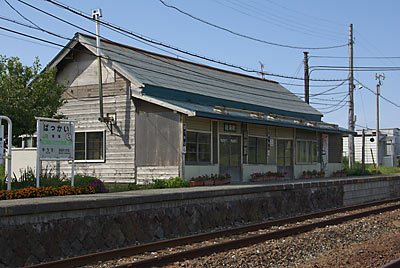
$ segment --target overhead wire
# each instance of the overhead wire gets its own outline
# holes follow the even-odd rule
[[[366,86],[357,79],[353,79],[356,81],[364,88],[366,89],[375,95],[378,94],[375,91],[370,88]],[[398,108],[400,108],[400,105],[395,103],[392,101],[388,99],[381,94],[380,93],[380,98],[381,98],[386,101],[390,103]]]
[[[312,26],[301,23],[302,22],[292,20],[290,17],[281,18],[276,12],[272,12],[267,9],[262,9],[255,7],[251,5],[250,1],[248,1],[244,4],[240,3],[240,1],[236,1],[224,0],[231,4],[231,5],[223,3],[219,0],[213,0],[217,3],[223,6],[231,9],[239,13],[249,17],[266,23],[281,28],[298,33],[300,33],[311,36],[332,40],[336,40],[335,38],[331,38],[327,36],[327,30],[316,29]],[[251,14],[247,12],[253,13]]]
[[[0,29],[4,30],[40,41],[52,44],[57,46],[66,47],[57,43],[40,38],[29,35],[9,29],[0,26]],[[218,79],[214,77],[209,77],[215,80],[219,80],[220,82],[224,82],[227,84],[234,84],[245,87],[249,88],[253,88],[265,91],[270,91],[276,94],[282,95],[284,93],[270,90],[263,88],[254,87],[254,86],[245,85],[222,79]],[[148,71],[164,74],[171,76],[173,75],[157,71],[153,69],[145,68],[144,67],[116,60],[114,62],[120,63],[128,66],[147,70]],[[196,80],[189,79],[176,76],[178,78],[186,80],[192,82],[209,86],[215,86],[218,88],[232,90],[232,88],[228,88],[223,86],[212,84],[207,83]],[[299,102],[303,103],[303,101],[299,99],[299,100],[283,98],[274,96],[268,96],[269,98],[282,100],[285,101],[290,101]],[[239,90],[235,89],[236,92],[243,93],[247,94],[247,91]],[[262,94],[252,93],[256,96],[261,96],[266,97]],[[326,105],[326,103],[312,102],[315,104]],[[289,92],[287,94],[295,96],[293,93]],[[105,48],[101,48],[104,50],[109,50]],[[96,45],[91,45],[94,47]],[[200,73],[198,74],[205,75]],[[111,51],[115,53],[115,51]]]
[[[15,0],[17,1],[28,6],[29,7],[34,9],[51,17],[60,21],[76,28],[87,33],[89,33],[93,35],[97,35],[92,31],[90,31],[80,26],[63,19],[48,12],[35,6],[28,3],[22,0]],[[152,47],[156,49],[181,58],[185,58],[185,57],[172,52],[161,48],[138,39],[131,36],[130,38],[134,39],[136,41],[144,44],[150,47]],[[101,37],[106,40],[111,41],[104,37]]]
[[[190,79],[186,78],[182,78],[182,77],[157,71],[153,69],[145,68],[141,66],[136,65],[127,63],[122,61],[114,60],[113,59],[114,62],[126,65],[131,67],[143,69],[152,72],[171,76],[172,77],[179,78],[188,81],[193,82],[204,85],[217,87],[218,88],[232,90],[232,88],[225,87],[217,85]],[[0,25],[0,29],[24,36],[27,37],[32,38],[36,40],[52,44],[57,46],[64,47],[66,46],[57,43],[40,38],[36,37],[16,31],[2,27]],[[287,98],[281,97],[272,96],[268,96],[269,98],[282,100],[292,102],[290,101],[303,103],[304,102],[300,100],[302,99],[297,100],[293,99],[289,100]],[[257,88],[266,91],[270,91],[276,93],[274,94],[282,95],[282,92],[279,92],[271,90],[267,90],[264,88]],[[237,90],[236,88],[235,92],[243,93],[248,94],[248,92],[243,90]],[[262,94],[253,93],[253,95],[262,97],[266,96]],[[246,86],[251,88],[253,86],[246,85]],[[107,59],[102,56],[100,58]],[[105,47],[101,49],[105,50]],[[293,96],[295,96],[294,93]]]
[[[339,48],[348,46],[348,44],[344,44],[340,45],[323,47],[306,47],[281,44],[253,37],[243,34],[234,31],[207,21],[203,19],[197,17],[185,11],[184,11],[177,7],[166,3],[162,0],[159,0],[163,5],[169,8],[174,9],[183,14],[193,19],[203,23],[210,26],[224,31],[234,35],[237,36],[254,41],[265,44],[270,45],[294,49],[321,50]]]
[[[323,114],[327,114],[335,112],[341,109],[346,106],[347,102],[343,103],[345,104],[340,105],[340,103],[344,102],[344,100],[349,96],[347,95],[336,105],[334,106],[338,106],[337,107],[329,111],[323,113]]]
[[[342,26],[346,26],[348,25],[341,24],[336,21],[332,21],[325,18],[313,16],[313,15],[309,13],[305,13],[298,10],[287,7],[279,3],[277,3],[271,0],[264,0],[266,1],[281,8],[289,11],[292,12],[293,15],[291,16],[301,15],[300,18],[303,19],[307,19],[314,20],[317,22],[321,23],[321,21],[324,21],[332,25],[338,26],[338,25]]]
[[[400,56],[353,56],[353,58],[360,59],[400,59]],[[323,58],[340,59],[347,59],[350,57],[346,56],[334,56],[316,55],[312,55],[308,57],[311,58]]]
[[[205,60],[219,64],[229,67],[239,69],[245,72],[254,73],[259,73],[259,70],[255,70],[250,68],[232,64],[227,63],[213,59],[180,49],[163,43],[158,41],[155,41],[132,32],[110,23],[100,20],[100,24],[108,26],[115,31],[119,32],[123,32],[134,36],[147,42],[166,47],[185,54]],[[88,15],[76,9],[63,4],[55,0],[43,0],[66,10],[83,17],[91,21],[93,19]],[[292,77],[285,75],[277,74],[273,73],[265,72],[265,75],[283,78],[289,79],[304,80],[304,78],[296,77]],[[325,82],[340,82],[345,79],[310,79],[310,81]],[[16,1],[25,2],[20,0]]]

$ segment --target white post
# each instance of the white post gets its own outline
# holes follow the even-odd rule
[[[6,159],[8,160],[7,163],[7,190],[11,190],[11,175],[12,169],[11,171],[12,149],[12,122],[10,118],[6,116],[0,116],[0,122],[3,118],[4,119],[7,121],[8,125],[8,147]]]
[[[39,181],[40,173],[41,169],[40,160],[40,153],[41,147],[40,149],[41,137],[40,120],[41,119],[37,119],[37,149],[36,166],[36,186],[38,189],[40,184]]]

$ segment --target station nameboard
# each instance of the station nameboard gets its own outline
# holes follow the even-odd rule
[[[64,159],[68,159],[72,160],[74,156],[73,153],[73,128],[71,122],[57,122],[43,121],[39,120],[40,134],[40,147],[39,158]]]

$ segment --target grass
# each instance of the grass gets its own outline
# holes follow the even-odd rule
[[[400,173],[400,168],[398,167],[384,166],[380,166],[378,172],[379,170],[379,174],[383,174],[386,175],[391,174]],[[373,165],[366,165],[366,169],[371,170],[371,171],[375,169]]]
[[[365,167],[365,175],[381,174],[386,175],[398,173],[400,173],[400,168],[398,167],[380,166],[378,170],[376,170],[375,166],[371,164],[366,164]],[[355,162],[354,168],[350,169],[348,167],[348,158],[344,156],[342,163],[342,170],[346,172],[348,176],[361,176],[362,174],[362,164],[359,162]]]
[[[5,175],[5,164],[1,164],[0,167],[0,178],[3,179],[4,179]]]

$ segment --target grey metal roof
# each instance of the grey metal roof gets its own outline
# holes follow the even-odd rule
[[[150,85],[217,98],[288,111],[313,115],[322,116],[322,114],[285,88],[276,82],[265,80],[258,78],[222,70],[149,52],[115,43],[105,42],[101,43],[102,49],[102,56],[111,60],[115,64],[119,66],[124,72],[144,85]],[[91,50],[96,46],[95,39],[85,35],[79,34],[79,39],[82,44]]]

